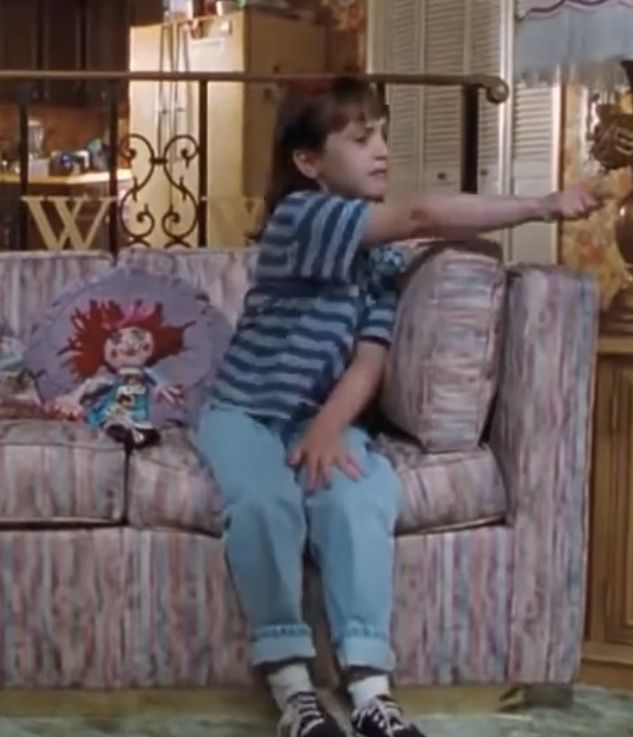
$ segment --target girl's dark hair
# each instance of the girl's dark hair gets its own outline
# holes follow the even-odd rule
[[[317,183],[301,174],[293,159],[293,153],[301,149],[317,153],[321,151],[329,134],[344,129],[350,122],[376,120],[386,115],[386,107],[382,96],[375,86],[362,79],[353,77],[339,77],[334,79],[290,85],[279,109],[275,128],[270,180],[265,197],[264,224],[275,209],[280,200],[292,192],[317,188]]]

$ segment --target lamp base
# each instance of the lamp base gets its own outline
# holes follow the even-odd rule
[[[613,334],[633,334],[633,284],[617,294],[608,310],[601,315],[600,327],[602,332]],[[619,251],[627,265],[629,272],[633,276],[633,189],[620,201],[615,226],[615,236]],[[633,62],[627,60],[620,63],[625,71],[633,95]],[[627,163],[631,166],[630,158]]]
[[[614,299],[609,309],[600,315],[600,333],[633,335],[633,285],[618,293]]]

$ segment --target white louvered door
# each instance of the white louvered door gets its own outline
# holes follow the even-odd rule
[[[512,100],[500,108],[482,100],[480,114],[478,186],[481,193],[545,194],[558,186],[558,174],[560,115],[560,90],[545,87],[532,89],[513,83],[512,46],[514,0],[369,0],[369,70],[451,74],[472,73],[498,74],[510,82],[513,91]],[[423,89],[391,89],[392,127],[390,137],[392,156],[392,184],[394,188],[423,186],[433,191],[458,191],[461,178],[461,101],[459,91],[428,88]],[[555,225],[529,224],[503,234],[504,251],[509,260],[550,262],[556,259],[557,235]],[[519,0],[522,10],[533,0]]]
[[[507,27],[507,0],[369,0],[369,71],[410,72],[448,74],[464,74],[472,72],[491,74],[506,73],[501,59],[504,34]],[[461,180],[461,93],[459,89],[427,88],[422,89],[392,88],[389,94],[392,116],[390,143],[392,158],[392,186],[397,187],[421,186],[431,191],[459,191]],[[488,193],[503,191],[502,161],[503,141],[502,109],[481,99],[479,147],[480,147],[479,190]]]
[[[521,84],[516,86],[513,102],[513,135],[512,192],[519,195],[544,195],[558,187],[559,161],[560,89],[546,87],[528,88]],[[557,260],[557,228],[555,224],[530,223],[511,230],[509,238],[509,258],[513,261],[552,263]]]
[[[461,180],[461,145],[462,135],[461,112],[461,94],[458,88],[427,87],[425,91],[422,164],[424,171],[424,184],[427,191],[456,192],[460,190]],[[468,60],[466,48],[468,38],[466,0],[426,0],[424,11],[424,32],[425,44],[424,71],[429,74],[464,74]]]
[[[423,40],[422,25],[424,0],[370,0],[369,15],[370,20],[369,47],[368,51],[370,71],[398,73],[423,73]],[[390,86],[387,92],[387,99],[390,109],[390,187],[393,191],[417,189],[421,186],[422,158],[422,139],[424,96],[423,88],[415,86]]]
[[[468,47],[469,57],[467,67],[469,73],[503,76],[504,31],[505,33],[503,7],[505,0],[471,0],[468,5],[470,40]],[[479,126],[478,191],[487,194],[498,194],[503,191],[502,164],[504,157],[504,128],[503,123],[504,107],[489,102],[484,93],[480,91],[479,110]]]
[[[558,188],[559,184],[561,113],[560,113],[561,95],[560,87],[529,87],[516,81],[513,85],[512,114],[512,165],[511,170],[512,192],[521,195],[543,195]],[[552,263],[557,261],[558,232],[556,224],[531,223],[516,228],[509,232],[507,240],[507,258],[515,262],[529,262]],[[535,0],[515,0],[514,7],[519,17],[538,4]]]

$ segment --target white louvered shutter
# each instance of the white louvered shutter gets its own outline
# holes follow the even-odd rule
[[[461,182],[461,145],[462,135],[461,112],[461,91],[456,88],[438,88],[428,87],[425,92],[423,150],[424,184],[427,190],[444,192],[459,191]],[[466,2],[471,0],[426,0],[424,4],[424,29],[425,45],[424,68],[426,74],[464,74],[467,62],[466,44],[467,40],[467,23]]]
[[[368,43],[369,71],[408,72],[447,74],[485,73],[490,74],[508,74],[507,64],[502,64],[502,53],[509,54],[505,37],[510,29],[508,0],[369,0],[369,26]],[[462,103],[460,90],[427,87],[423,89],[392,88],[389,94],[392,118],[390,137],[392,184],[394,188],[416,186],[439,192],[459,191],[461,182]],[[505,153],[509,149],[502,135],[507,129],[501,117],[510,118],[508,112],[482,99],[480,107],[479,160],[479,190],[488,193],[504,191],[500,183],[508,179],[509,162]]]
[[[503,21],[503,5],[506,0],[470,0],[468,11],[470,15],[468,24],[469,32],[468,57],[467,72],[476,74],[502,75],[502,50],[504,32]],[[491,103],[487,100],[484,92],[480,92],[479,107],[479,139],[478,192],[488,194],[498,194],[503,191],[501,174],[502,150],[502,122],[503,106]]]
[[[372,0],[370,7],[369,72],[423,73],[422,0]],[[390,111],[389,143],[390,147],[390,189],[395,190],[420,188],[422,166],[423,88],[416,86],[390,86],[386,93]]]
[[[558,153],[557,136],[559,121],[558,112],[560,89],[546,87],[528,88],[519,83],[515,88],[513,103],[512,182],[513,193],[520,195],[544,195],[558,187]],[[557,261],[557,229],[555,224],[529,223],[512,230],[509,239],[509,257],[511,261],[551,263]]]
[[[559,135],[561,122],[560,109],[560,88],[544,86],[530,87],[515,81],[513,85],[512,114],[512,192],[521,195],[543,195],[557,188],[559,183]],[[511,230],[508,239],[508,259],[515,262],[531,262],[552,263],[557,260],[558,234],[556,224],[530,223]],[[519,18],[537,4],[535,0],[516,0],[515,7]]]

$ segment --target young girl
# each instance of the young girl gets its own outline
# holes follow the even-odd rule
[[[352,724],[356,735],[367,737],[421,737],[390,696],[388,675],[395,664],[390,642],[393,554],[399,483],[387,460],[376,452],[358,419],[377,392],[385,365],[397,303],[396,279],[404,267],[403,255],[389,243],[418,237],[471,235],[533,221],[584,216],[599,204],[581,185],[541,198],[431,194],[386,201],[388,158],[386,113],[374,88],[360,80],[340,79],[332,83],[291,91],[280,111],[274,146],[272,175],[255,284],[246,298],[243,314],[197,432],[197,446],[223,491],[226,554],[252,633],[252,663],[265,668],[273,696],[282,712],[278,730],[279,737],[341,737],[344,733],[318,700],[306,665],[314,653],[310,632],[302,618],[302,559],[306,545],[321,574],[331,639],[353,703]]]

